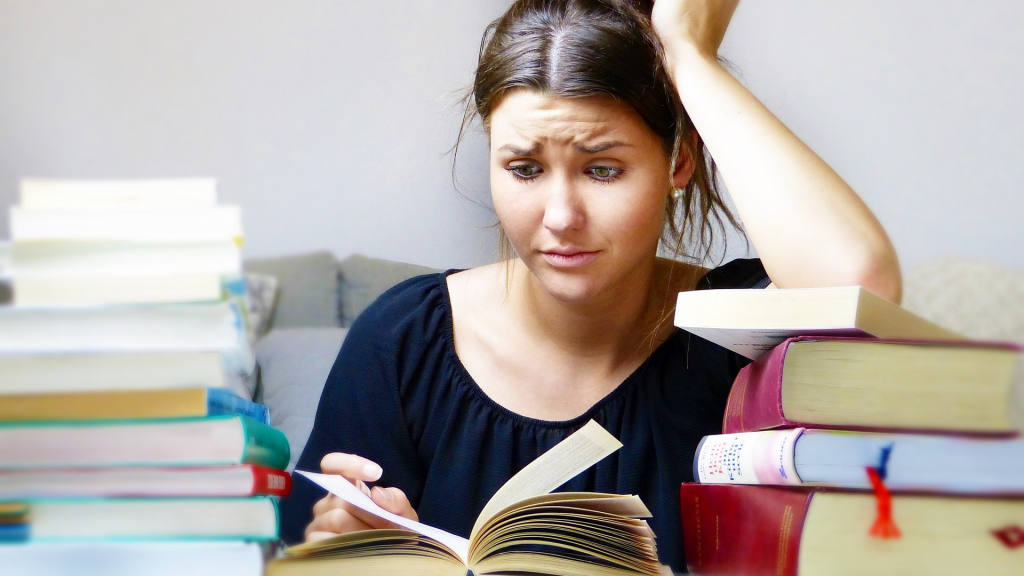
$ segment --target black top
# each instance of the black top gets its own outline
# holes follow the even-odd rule
[[[320,459],[329,452],[355,453],[375,461],[384,469],[380,485],[402,488],[424,523],[467,537],[479,512],[499,487],[530,462],[593,419],[622,442],[624,447],[559,488],[564,491],[587,491],[639,495],[655,517],[648,520],[657,537],[660,559],[677,571],[686,571],[682,548],[679,494],[680,483],[692,481],[692,462],[696,446],[704,435],[720,433],[728,391],[737,373],[747,361],[735,353],[678,329],[612,392],[580,416],[569,421],[549,422],[517,415],[494,402],[476,384],[455,353],[450,299],[445,280],[452,271],[413,278],[390,289],[357,318],[346,338],[325,384],[310,437],[296,468],[318,472]],[[290,496],[281,501],[283,539],[291,543],[301,542],[314,503],[325,495],[322,489],[297,476]],[[770,282],[759,260],[735,260],[706,274],[698,288],[762,288]]]

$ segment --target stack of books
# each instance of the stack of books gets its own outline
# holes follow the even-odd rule
[[[0,307],[0,543],[0,566],[16,574],[205,574],[258,576],[263,571],[263,543],[278,537],[277,498],[290,492],[289,449],[285,435],[269,426],[268,409],[246,399],[242,382],[255,366],[247,337],[240,264],[241,221],[238,207],[218,205],[213,180],[194,180],[90,182],[28,181],[22,183],[21,204],[10,210],[11,241],[6,272],[13,290],[13,303]]]
[[[861,574],[998,575],[1024,574],[1024,441],[1017,440],[1011,398],[1021,348],[1014,344],[969,342],[857,287],[829,289],[695,292],[679,296],[676,325],[754,359],[737,377],[729,397],[722,434],[705,437],[694,456],[694,483],[680,487],[685,547],[689,571],[702,575],[725,574],[800,576]]]

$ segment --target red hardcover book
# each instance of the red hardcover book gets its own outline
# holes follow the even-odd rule
[[[199,467],[135,467],[76,469],[39,469],[0,471],[0,500],[11,500],[62,497],[204,497],[285,496],[291,492],[291,478],[288,472],[266,467],[250,465]]]
[[[1010,499],[897,495],[892,497],[892,518],[901,533],[897,538],[880,538],[870,533],[878,512],[874,495],[814,489],[737,485],[686,484],[680,487],[684,550],[689,572],[702,576],[903,576],[922,573],[931,576],[959,576],[977,574],[1008,576],[1024,574],[1024,499]]]
[[[805,514],[812,492],[806,489],[757,486],[708,485],[686,483],[681,486],[681,504],[683,528],[684,551],[689,571],[698,575],[796,576],[800,538]]]
[[[1011,417],[1011,388],[1013,369],[1021,348],[1008,343],[962,343],[809,336],[788,339],[740,371],[731,390],[723,422],[724,434],[782,428],[805,427],[862,430],[955,431],[982,434],[1014,434],[1015,427]]]

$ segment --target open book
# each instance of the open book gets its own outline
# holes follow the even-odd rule
[[[550,493],[559,486],[621,447],[620,443],[593,420],[517,473],[496,492],[480,513],[468,539],[386,512],[343,477],[296,471],[351,504],[405,528],[359,531],[288,548],[284,557],[269,563],[265,576],[364,574],[466,575],[467,568],[477,575],[499,573],[528,573],[561,576],[612,576],[640,574],[671,574],[667,567],[659,566],[653,530],[640,518],[652,516],[638,496],[591,493]]]

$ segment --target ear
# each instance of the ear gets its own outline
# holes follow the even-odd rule
[[[687,149],[680,149],[679,156],[672,177],[672,184],[674,189],[678,189],[685,188],[688,184],[693,175],[696,165],[695,159],[691,155]]]

